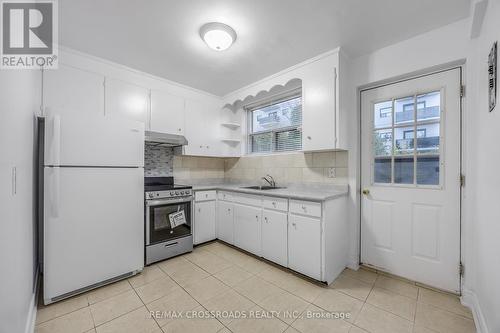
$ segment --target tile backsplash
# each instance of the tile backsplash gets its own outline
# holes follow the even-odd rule
[[[225,161],[225,178],[232,181],[239,181],[255,183],[262,183],[261,177],[270,174],[275,179],[277,183],[312,183],[345,184],[349,183],[347,178],[348,156],[348,151],[332,152],[296,153],[274,155],[258,156],[246,156],[238,158],[227,158]],[[330,169],[333,169],[335,177],[329,177]]]
[[[268,174],[274,177],[277,183],[310,183],[347,184],[348,151],[330,152],[298,153],[258,156],[245,156],[238,158],[226,158],[204,157],[174,155],[173,148],[159,147],[146,143],[145,152],[145,176],[174,176],[176,183],[201,183],[205,181],[227,181],[251,183],[262,183],[262,177]],[[332,170],[335,177],[329,177]]]
[[[225,158],[206,157],[184,156],[174,156],[174,177],[177,183],[198,183],[206,181],[215,181],[219,180],[223,181],[225,176],[224,168],[225,164]]]
[[[157,176],[155,177],[164,176],[172,176],[173,172],[174,162],[173,164],[174,155],[173,148],[156,146],[153,144],[146,142],[145,147],[145,156],[144,173],[146,177]]]

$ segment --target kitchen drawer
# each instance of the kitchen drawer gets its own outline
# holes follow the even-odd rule
[[[263,208],[282,211],[288,211],[288,199],[284,198],[272,197],[268,197],[264,196],[262,200],[262,204]]]
[[[218,191],[218,200],[229,201],[233,201],[233,194],[229,192],[223,191]]]
[[[290,200],[290,212],[297,214],[298,214],[317,217],[321,217],[322,210],[321,207],[321,203],[317,202],[304,201],[296,200]]]
[[[199,191],[195,192],[195,201],[197,202],[204,201],[215,200],[216,198],[216,192],[215,190],[212,190],[208,191]]]
[[[262,197],[259,195],[255,195],[239,193],[233,193],[232,196],[232,201],[240,204],[253,206],[262,207]]]

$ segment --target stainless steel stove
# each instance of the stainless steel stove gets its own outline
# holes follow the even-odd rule
[[[174,177],[146,177],[144,182],[145,186],[145,262],[146,265],[159,261],[184,253],[192,251],[193,247],[192,222],[192,186],[174,184]]]

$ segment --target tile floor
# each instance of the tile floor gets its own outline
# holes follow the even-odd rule
[[[413,283],[362,269],[355,271],[346,269],[336,281],[328,287],[317,284],[218,242],[214,242],[197,248],[191,253],[146,267],[142,274],[48,306],[40,306],[37,314],[36,333],[70,333],[75,332],[112,333],[155,333],[268,332],[305,333],[312,332],[389,333],[476,332],[470,311],[461,305],[457,297],[423,288]],[[351,316],[340,319],[326,318],[330,313],[346,312]],[[202,318],[208,311],[220,312],[222,316]],[[223,315],[228,314],[246,314],[247,318]],[[159,311],[159,316],[151,316],[150,311]],[[195,314],[198,318],[185,318]]]

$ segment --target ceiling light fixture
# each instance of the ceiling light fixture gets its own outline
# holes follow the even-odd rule
[[[221,51],[229,48],[236,39],[236,32],[229,26],[225,24],[216,22],[211,22],[203,25],[200,29],[200,36],[210,48],[217,51]]]

